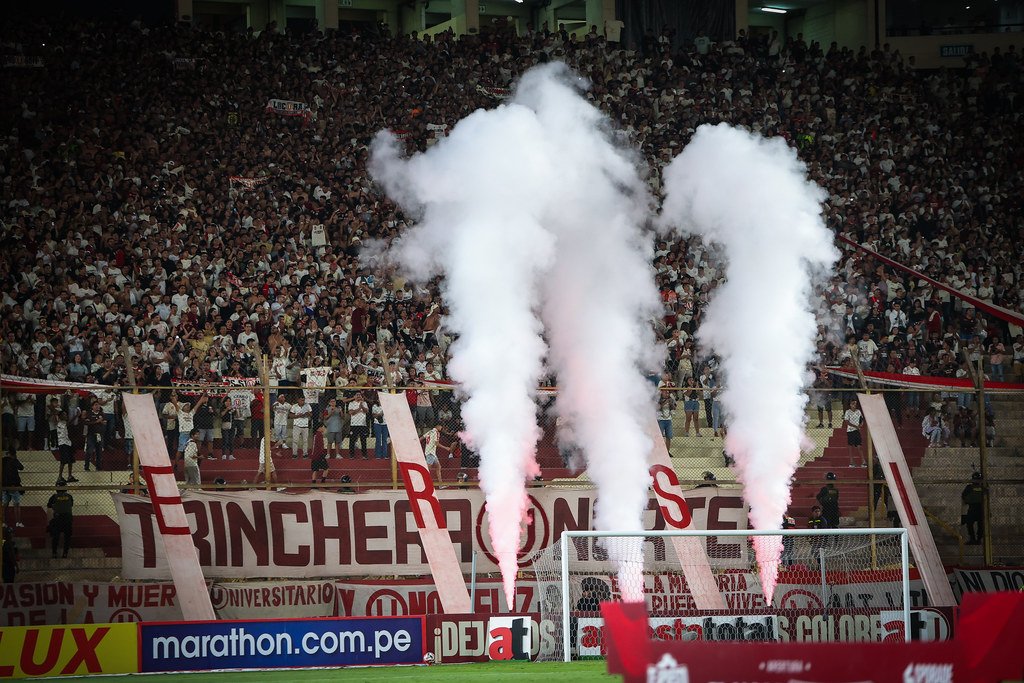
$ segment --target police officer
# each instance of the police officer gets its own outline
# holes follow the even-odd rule
[[[795,538],[792,536],[783,536],[783,551],[781,556],[782,564],[788,567],[794,565],[794,554]],[[794,518],[787,514],[783,516],[782,529],[791,529],[796,527],[796,522]]]
[[[821,507],[822,518],[825,524],[825,528],[839,528],[839,497],[840,493],[833,482],[837,479],[834,472],[828,472],[825,477],[827,483],[819,491],[816,498]]]
[[[700,484],[695,488],[705,488],[709,487],[713,488],[717,488],[717,479],[713,472],[705,471],[702,478],[704,482]]]
[[[807,528],[812,529],[819,529],[828,528],[826,523],[822,516],[820,506],[816,505],[812,508],[807,524]],[[820,536],[812,536],[810,545],[812,561],[817,561],[820,549],[824,547],[824,537]]]
[[[962,524],[966,524],[969,538],[968,544],[978,545],[982,543],[984,533],[983,524],[983,507],[986,490],[981,481],[982,477],[981,472],[973,472],[971,481],[962,492],[961,499],[967,510],[962,517]]]
[[[56,484],[57,490],[50,498],[47,504],[49,520],[48,526],[51,537],[52,558],[56,558],[59,538],[63,534],[63,557],[67,558],[69,553],[72,530],[72,520],[73,498],[66,488],[67,482],[63,479],[57,479]]]

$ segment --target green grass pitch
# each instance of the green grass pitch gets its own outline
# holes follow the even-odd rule
[[[605,660],[566,663],[560,662],[500,662],[422,666],[347,668],[334,669],[176,673],[147,675],[146,678],[156,683],[239,683],[281,681],[300,683],[338,682],[347,683],[374,683],[386,681],[431,681],[447,683],[483,683],[553,681],[560,683],[581,683],[593,681],[620,681],[620,677],[607,675]],[[73,678],[75,682],[109,683],[116,680],[110,676]]]

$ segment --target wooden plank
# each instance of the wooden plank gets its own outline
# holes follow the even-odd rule
[[[915,563],[920,573],[929,597],[929,604],[940,607],[953,606],[957,604],[936,546],[894,426],[883,396],[879,394],[857,394],[869,430],[869,434],[892,494],[892,498],[904,526],[908,531],[908,540]]]
[[[122,397],[131,426],[154,512],[183,618],[188,621],[204,621],[216,618],[175,478],[152,395],[123,393]]]
[[[459,561],[437,498],[407,400],[405,395],[379,392],[378,396],[383,410],[396,459],[402,472],[402,477],[429,566],[445,613],[452,614],[473,613],[469,594]]]

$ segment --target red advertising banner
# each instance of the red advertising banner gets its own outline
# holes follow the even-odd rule
[[[425,644],[427,651],[433,653],[436,663],[465,663],[495,660],[534,659],[543,656],[550,659],[559,655],[562,645],[556,622],[549,619],[545,620],[537,613],[493,615],[428,615],[427,620],[427,638]]]
[[[692,638],[663,639],[659,637],[658,624],[645,618],[643,604],[603,603],[600,611],[607,622],[608,664],[610,673],[622,674],[627,683],[639,682],[734,683],[756,681],[760,683],[806,681],[845,683],[852,681],[954,683],[954,669],[960,665],[957,649],[945,643],[909,643],[886,640],[881,642],[821,643],[787,642],[772,640],[721,638],[722,632],[735,636],[742,617],[725,617],[738,622],[717,624],[709,619],[698,640],[709,640],[708,632],[716,632],[716,647],[708,647]],[[756,617],[757,635],[777,626],[767,617]]]
[[[1024,627],[1024,594],[1005,593],[966,596],[962,606],[956,636],[951,642],[901,642],[898,636],[884,638],[881,642],[830,643],[772,642],[721,642],[710,648],[688,639],[663,640],[658,638],[657,625],[648,619],[643,603],[601,603],[601,614],[605,621],[609,672],[623,675],[626,682],[740,683],[750,681],[788,683],[807,681],[845,683],[849,681],[923,683],[991,683],[1008,680],[1020,680],[1024,674],[1024,655],[1018,638]],[[736,632],[735,624],[728,631]]]
[[[893,611],[844,610],[825,616],[819,611],[785,610],[769,614],[753,615],[704,614],[681,617],[651,617],[648,621],[648,637],[654,640],[743,641],[810,643],[831,642],[868,642],[903,641],[902,613]],[[461,615],[431,614],[427,616],[427,647],[437,662],[464,663],[503,659],[561,658],[562,649],[560,618],[533,612],[495,616],[483,614]],[[597,616],[572,616],[574,656],[583,657],[607,656],[609,651],[603,619]],[[953,617],[951,609],[914,610],[915,622],[922,625],[916,636],[922,641],[951,640]]]
[[[378,491],[356,495],[321,492],[296,495],[272,492],[186,492],[181,495],[193,538],[206,578],[303,578],[349,576],[422,576],[430,572],[406,491]],[[520,567],[528,567],[539,554],[559,539],[563,530],[592,529],[594,490],[564,490],[535,488],[530,495],[532,524],[526,530],[520,552]],[[120,528],[124,579],[166,580],[170,575],[161,545],[155,541],[159,530],[150,499],[140,496],[113,493]],[[478,571],[484,574],[498,571],[485,531],[487,523],[482,494],[477,490],[442,490],[435,493],[463,571],[469,571],[474,550],[479,550]],[[737,489],[700,488],[683,493],[696,529],[746,529],[747,510]],[[679,564],[663,543],[647,543],[650,570],[674,568]],[[650,499],[644,525],[653,531],[666,528],[657,500]],[[746,547],[732,539],[724,539],[717,545],[724,558],[731,542],[733,558],[741,559]],[[598,568],[598,550],[589,547],[574,566],[586,572],[590,559]]]

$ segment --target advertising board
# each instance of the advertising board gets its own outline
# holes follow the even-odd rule
[[[423,655],[423,619],[409,617],[381,618],[145,623],[140,626],[141,669],[144,673],[193,670],[294,668],[299,667],[333,667],[357,665],[388,665],[421,663]]]
[[[133,624],[90,624],[77,626],[37,626],[0,628],[0,678],[15,678],[70,675],[138,673],[139,669],[137,641],[137,626]]]

